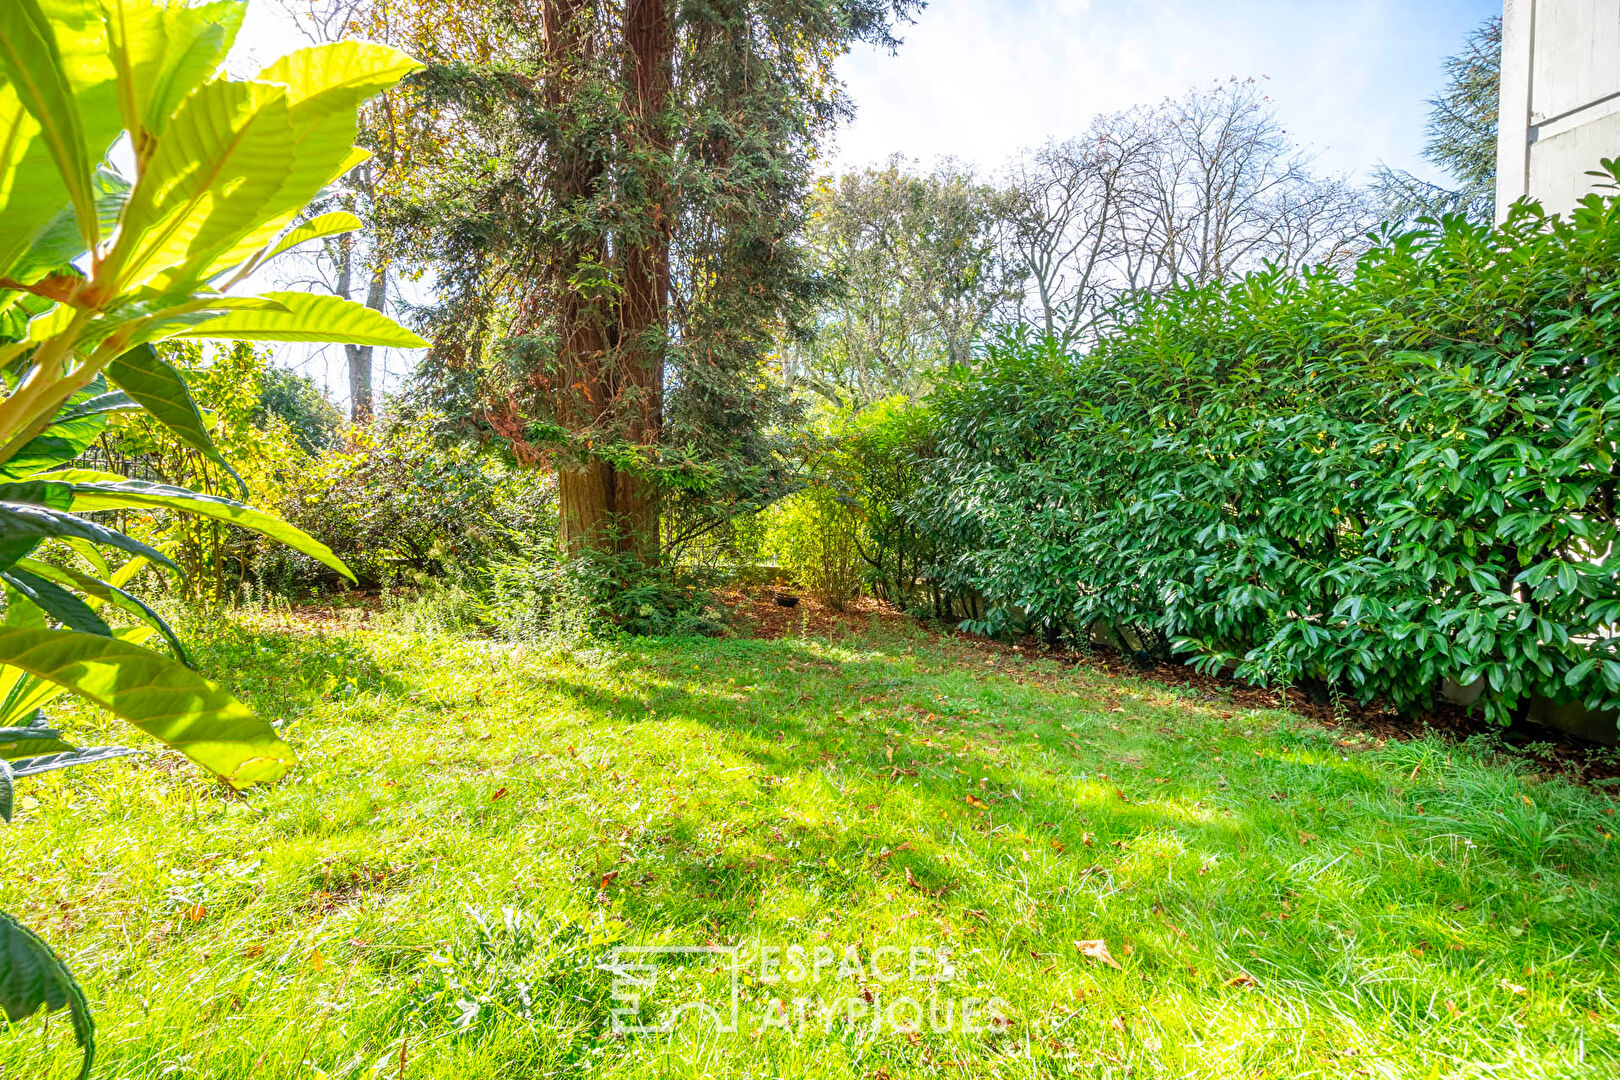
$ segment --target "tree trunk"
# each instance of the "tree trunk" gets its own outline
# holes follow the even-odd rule
[[[580,265],[601,264],[605,251],[600,238],[584,237],[560,252],[546,269],[549,304],[557,325],[556,387],[558,423],[575,435],[596,428],[609,404],[601,369],[608,350],[600,311],[569,283]],[[558,473],[559,531],[562,550],[570,557],[610,549],[616,500],[611,466],[599,461],[562,464]],[[547,0],[544,9],[547,108],[561,113],[576,88],[571,82],[593,49],[588,0]],[[549,171],[556,201],[561,206],[578,206],[590,198],[601,177],[601,168],[578,132],[565,130],[554,144]]]
[[[663,207],[668,197],[663,178],[667,145],[661,127],[671,88],[674,38],[668,0],[627,0],[621,28],[622,72],[630,114],[630,134],[643,162],[629,196],[646,208],[646,219],[626,225],[614,244],[622,276],[617,303],[582,296],[569,282],[579,267],[608,262],[607,245],[599,238],[585,239],[551,268],[551,308],[559,325],[557,366],[558,422],[575,436],[595,430],[651,450],[659,441],[662,419],[667,300],[670,288],[670,226]],[[657,486],[645,477],[621,471],[604,461],[588,459],[559,468],[560,539],[565,553],[573,557],[592,551],[634,555],[645,563],[657,562],[660,552]],[[545,11],[550,105],[562,108],[570,92],[566,73],[592,49],[590,5],[582,0],[547,0]],[[556,142],[553,177],[560,205],[579,205],[596,196],[602,179],[600,159],[566,137]]]
[[[643,198],[646,216],[626,245],[620,320],[620,377],[616,405],[626,411],[627,434],[632,441],[650,450],[659,442],[662,418],[667,299],[670,288],[670,226],[664,207],[668,196],[663,174],[668,147],[663,128],[672,80],[674,36],[668,0],[627,0],[624,21],[627,72],[632,82],[633,133],[642,162]],[[659,557],[659,511],[656,485],[646,477],[618,473],[615,510],[620,516],[619,549],[651,564]]]
[[[374,346],[345,345],[347,359],[351,408],[351,423],[363,427],[370,423],[374,416],[372,369]],[[386,271],[380,266],[373,270],[366,300],[367,307],[382,314],[386,300]],[[342,271],[344,279],[348,277],[349,269],[346,265]]]
[[[606,462],[595,462],[580,468],[562,468],[558,474],[559,529],[561,546],[567,555],[576,558],[585,553],[610,550],[615,546],[612,525],[616,510],[614,470]]]

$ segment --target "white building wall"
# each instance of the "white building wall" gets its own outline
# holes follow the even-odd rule
[[[1539,200],[1549,212],[1566,212],[1600,181],[1586,174],[1604,158],[1620,158],[1620,0],[1504,0],[1502,80],[1496,211],[1499,220],[1513,202],[1527,194]]]

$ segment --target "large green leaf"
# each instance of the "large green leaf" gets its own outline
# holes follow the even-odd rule
[[[48,615],[70,629],[86,633],[111,636],[111,629],[100,616],[75,595],[54,582],[47,580],[14,565],[10,570],[0,572],[0,578]]]
[[[43,612],[33,605],[15,602],[18,598],[13,589],[0,586],[7,601],[7,605],[0,625],[28,628],[47,629],[48,623]],[[19,673],[0,671],[0,693],[10,689],[10,684]],[[0,717],[0,727],[8,726],[12,721]]]
[[[21,725],[42,723],[39,710],[45,705],[66,693],[65,689],[54,684],[39,680],[19,669],[0,666],[0,691],[4,692],[0,700],[0,727],[14,729]],[[18,748],[16,753],[7,753],[4,746],[0,746],[0,757],[19,757],[51,752],[65,748],[72,749],[64,745],[54,748],[48,745],[29,745]],[[43,624],[43,615],[32,603],[25,605],[38,613]],[[48,629],[47,625],[40,625],[37,629]],[[8,586],[8,594],[15,593]],[[15,625],[8,619],[6,625]]]
[[[172,659],[120,640],[66,630],[46,630],[0,627],[0,663],[19,668],[38,678],[55,683],[104,708],[182,752],[235,787],[279,779],[296,760],[291,748],[235,697]]]
[[[217,72],[232,47],[246,14],[247,4],[241,0],[220,0],[191,7],[170,4],[165,13],[166,45],[164,61],[154,92],[147,106],[144,123],[148,130],[160,135],[184,98]]]
[[[94,1026],[84,995],[68,969],[44,941],[4,912],[0,912],[0,1010],[13,1022],[21,1021],[43,1009],[48,1012],[68,1007],[76,1040],[84,1052],[80,1080],[90,1076],[95,1050]]]
[[[75,512],[136,508],[169,509],[210,517],[249,529],[286,544],[312,557],[353,580],[353,573],[326,546],[295,527],[265,512],[224,497],[200,493],[177,487],[115,477],[110,474],[87,470],[61,470],[43,475],[50,482],[70,485]]]
[[[0,368],[14,360],[27,346],[16,344],[27,337],[31,322],[42,314],[59,307],[51,301],[31,294],[12,291],[0,291],[0,340],[6,344],[0,344]],[[5,208],[0,205],[0,215],[4,214]],[[0,196],[0,204],[5,201]]]
[[[111,57],[119,75],[119,103],[124,126],[131,134],[138,157],[143,157],[155,137],[161,134],[180,101],[217,71],[235,38],[245,14],[246,4],[232,0],[194,6],[138,0],[100,0],[108,28]]]
[[[26,250],[12,265],[6,276],[22,284],[31,284],[50,274],[71,271],[70,264],[84,252],[84,243],[72,205],[63,204],[58,212],[36,234]],[[92,183],[93,193],[100,230],[104,234],[113,232],[131,187],[124,178],[110,168],[104,166],[96,170]]]
[[[260,225],[212,251],[206,262],[189,262],[184,280],[210,278],[234,268],[268,245],[318,193],[358,164],[353,145],[357,133],[356,110],[364,100],[393,85],[421,64],[395,48],[366,42],[351,41],[319,45],[294,52],[265,68],[256,80],[285,86],[294,136],[289,152],[293,164],[275,197],[266,203]]]
[[[106,427],[107,417],[101,413],[85,413],[54,421],[51,426],[25,444],[0,466],[0,477],[23,477],[70,461],[82,454],[96,439]]]
[[[190,394],[184,379],[176,369],[157,355],[150,345],[140,345],[116,358],[106,369],[106,376],[180,438],[223,469],[234,479],[244,497],[248,494],[246,484],[217,449]]]
[[[79,456],[99,435],[105,426],[107,413],[136,407],[134,402],[122,392],[108,392],[104,377],[98,375],[89,385],[73,396],[47,429],[24,445],[0,466],[0,479],[21,478],[70,461]]]
[[[255,80],[285,85],[297,120],[302,123],[329,116],[347,114],[351,119],[360,104],[380,92],[386,90],[423,65],[412,57],[390,46],[370,42],[350,40],[313,46],[289,53],[262,69]]]
[[[72,751],[74,748],[63,740],[61,731],[41,724],[19,727],[0,727],[0,760],[11,762]]]
[[[266,208],[293,167],[290,151],[295,133],[289,114],[285,88],[273,84],[216,80],[204,85],[187,98],[158,142],[147,167],[131,195],[119,241],[109,259],[126,289],[142,284],[160,272],[195,262],[262,223]]]
[[[71,506],[71,490],[61,485],[51,486],[38,481],[31,481],[11,489],[20,501],[43,504],[57,510],[68,510]],[[7,569],[18,560],[30,554],[44,538],[36,531],[17,531],[5,530],[0,532],[0,569]],[[7,610],[7,621],[14,621],[12,612]]]
[[[16,777],[22,777],[110,760],[132,756],[141,752],[131,748],[112,746],[74,749],[11,761],[6,763]]]
[[[288,292],[264,293],[288,308],[283,312],[264,310],[231,311],[187,328],[172,336],[184,338],[278,341],[326,342],[404,348],[424,348],[429,343],[382,314],[364,306],[335,296]]]
[[[180,661],[190,667],[194,667],[177,636],[160,614],[138,597],[115,585],[69,567],[63,567],[30,558],[19,559],[14,568],[60,584],[78,588],[97,601],[117,607],[142,619],[163,636]]]
[[[0,501],[27,503],[55,510],[70,510],[72,506],[72,489],[70,485],[56,478],[32,477],[25,479],[0,483]]]
[[[76,420],[83,417],[114,412],[128,412],[141,410],[138,404],[126,394],[120,391],[107,391],[103,390],[82,399],[77,395],[70,401],[69,405],[57,418],[57,422]],[[98,376],[97,383],[103,380]]]
[[[55,683],[38,679],[19,669],[0,665],[0,727],[14,727],[27,723],[39,724],[37,711],[69,692],[66,688]],[[8,609],[4,625],[43,630],[50,628],[36,605],[16,602]],[[154,632],[151,626],[117,627],[112,633],[117,639],[135,645],[143,644]],[[7,756],[0,746],[0,756],[23,757],[72,749],[64,745],[60,747],[35,746]],[[16,620],[12,616],[22,610],[33,613],[34,619]],[[8,588],[8,595],[15,593]]]
[[[100,239],[92,180],[94,170],[121,126],[115,100],[115,74],[107,52],[106,35],[98,5],[92,0],[7,0],[0,4],[0,64],[24,106],[39,124],[39,137],[47,147],[71,202],[87,251]]]
[[[26,721],[43,707],[67,693],[65,689],[53,683],[44,682],[16,669],[0,666],[0,686],[6,689],[5,697],[0,702],[0,724],[14,725]],[[34,748],[28,754],[48,752],[42,748]],[[115,635],[128,640],[128,635],[121,630]],[[139,628],[150,633],[150,627]]]
[[[355,231],[363,227],[363,223],[354,215],[342,210],[319,215],[286,233],[265,254],[261,262],[266,261],[294,247],[312,240]]]
[[[356,107],[368,97],[396,82],[420,64],[396,49],[362,42],[342,42],[298,51],[268,67],[254,83],[228,85],[259,87],[253,93],[255,119],[234,121],[231,128],[245,133],[275,130],[280,148],[275,170],[259,169],[248,183],[238,179],[227,189],[236,206],[230,214],[210,205],[207,218],[181,251],[173,247],[141,263],[137,280],[162,271],[164,287],[186,287],[231,269],[264,247],[326,186],[348,169],[356,133]],[[152,168],[171,167],[164,157],[195,98],[187,102],[171,131],[160,140]],[[196,96],[222,93],[209,83]],[[217,134],[218,124],[204,130],[211,137]]]
[[[68,190],[56,173],[49,144],[41,135],[40,125],[23,105],[15,87],[8,82],[0,82],[0,275],[11,277],[14,266],[31,247],[39,233],[47,227],[61,210],[70,206]],[[77,225],[74,221],[74,235],[78,238]]]
[[[26,486],[21,484],[0,484],[0,537],[5,541],[0,546],[0,569],[5,569],[30,552],[33,540],[74,537],[146,557],[181,572],[175,563],[159,551],[124,534],[68,513],[64,513],[30,501],[8,501],[8,490]],[[20,547],[25,549],[13,554]]]
[[[187,328],[213,319],[223,313],[244,310],[265,310],[285,312],[287,307],[276,300],[260,296],[231,296],[219,293],[199,295],[187,293],[179,302],[161,302],[140,313],[142,324],[128,333],[127,346],[133,348],[139,345],[165,340]],[[175,300],[171,293],[164,301]]]

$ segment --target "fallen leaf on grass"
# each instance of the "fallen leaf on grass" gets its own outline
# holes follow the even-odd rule
[[[1248,988],[1257,987],[1259,983],[1250,974],[1243,972],[1226,981],[1225,985],[1227,986]]]
[[[491,795],[491,802],[499,800],[507,796],[509,790],[505,787],[501,787]]]
[[[1073,943],[1083,956],[1100,962],[1116,969],[1121,969],[1121,965],[1115,960],[1108,950],[1105,940],[1100,939],[1078,940]]]
[[[621,871],[616,870],[602,873],[599,884],[599,890],[605,890],[619,875]]]
[[[1511,982],[1504,977],[1499,984],[1500,987],[1509,991],[1515,995],[1527,995],[1528,991],[1526,987]]]
[[[965,796],[965,800],[969,805],[979,809],[988,809],[987,803],[970,793]]]

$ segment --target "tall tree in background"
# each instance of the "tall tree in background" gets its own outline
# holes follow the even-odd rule
[[[1091,337],[1111,301],[1126,287],[1126,218],[1146,204],[1137,185],[1158,145],[1153,129],[1139,112],[1098,118],[1085,135],[1024,152],[1010,167],[1008,178],[1010,220],[1008,234],[1016,258],[1028,273],[1022,315],[1043,333],[1069,349]]]
[[[924,174],[899,161],[817,184],[805,233],[831,291],[816,307],[812,338],[783,348],[787,381],[837,403],[858,408],[894,395],[923,396],[943,367],[966,360],[986,324],[1017,317],[1067,350],[1086,349],[1106,330],[1120,299],[1130,294],[1227,279],[1272,264],[1296,271],[1318,264],[1346,266],[1363,250],[1377,219],[1373,200],[1342,177],[1320,174],[1285,132],[1256,81],[1232,79],[1150,106],[1096,118],[1085,134],[1020,154],[997,184],[982,181],[949,161]]]
[[[1452,185],[1433,184],[1402,170],[1380,167],[1375,186],[1390,218],[1404,221],[1458,212],[1478,221],[1491,221],[1494,211],[1502,39],[1502,19],[1495,15],[1471,32],[1462,51],[1444,61],[1446,83],[1439,96],[1431,100],[1424,158],[1451,178]]]
[[[831,65],[856,40],[894,46],[890,27],[918,5],[916,0],[521,0],[448,9],[408,0],[376,0],[367,34],[407,42],[429,63],[410,101],[393,113],[401,155],[386,195],[391,251],[434,269],[443,303],[428,314],[438,341],[420,376],[424,391],[469,434],[504,440],[522,460],[550,459],[558,470],[562,536],[569,552],[613,550],[653,561],[673,506],[752,504],[780,490],[782,466],[769,441],[789,417],[790,402],[764,370],[780,334],[797,324],[817,289],[816,274],[797,239],[817,145],[843,111]]]
[[[1021,316],[1067,349],[1089,345],[1104,328],[1114,303],[1125,294],[1220,280],[1274,263],[1297,270],[1311,264],[1345,264],[1362,249],[1375,215],[1365,194],[1340,177],[1319,174],[1286,134],[1256,82],[1234,79],[1152,106],[1097,118],[1084,135],[1029,151],[1016,160],[1007,175],[1009,259],[1027,275]]]
[[[812,196],[806,232],[817,266],[833,287],[817,308],[811,339],[785,348],[784,369],[789,383],[809,389],[831,403],[861,408],[898,392],[918,397],[932,387],[932,377],[949,364],[966,362],[985,322],[998,312],[1010,313],[1021,292],[1021,276],[1004,241],[1009,196],[952,163],[943,162],[927,175],[909,171],[898,158],[889,165],[818,182]]]
[[[1360,193],[1341,178],[1315,175],[1308,156],[1291,141],[1258,83],[1251,79],[1233,79],[1162,104],[1134,122],[1146,125],[1150,151],[1141,155],[1123,224],[1122,270],[1129,290],[1156,290],[1175,285],[1203,285],[1256,269],[1268,261],[1296,269],[1316,263],[1341,263],[1361,249],[1371,219]]]

